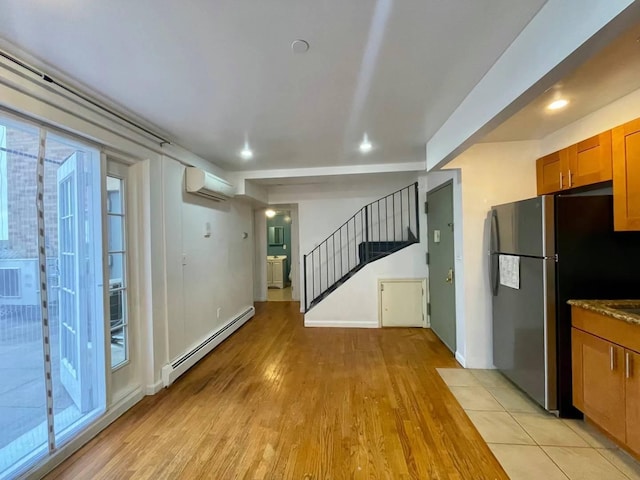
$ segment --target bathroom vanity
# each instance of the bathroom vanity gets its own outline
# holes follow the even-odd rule
[[[287,256],[283,255],[277,255],[273,256],[267,256],[267,288],[284,288],[286,283],[286,266]]]

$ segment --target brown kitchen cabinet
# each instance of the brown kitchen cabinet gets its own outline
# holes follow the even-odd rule
[[[572,332],[572,344],[574,405],[586,415],[595,423],[614,437],[624,442],[626,438],[626,429],[625,416],[620,414],[625,408],[625,382],[623,362],[624,354],[624,349],[612,343],[573,327]]]
[[[613,182],[614,204],[614,230],[619,231],[640,231],[640,118],[613,129],[612,133],[613,153]]]
[[[629,448],[640,456],[640,354],[627,349],[625,351],[626,405],[625,414],[626,412],[626,443]]]
[[[640,325],[630,323],[572,305],[572,371],[573,403],[590,421],[605,431],[625,448],[640,459]]]
[[[612,135],[610,130],[538,159],[536,164],[537,176],[537,195],[551,194],[570,189],[612,180]]]
[[[569,188],[579,187],[612,180],[612,136],[611,131],[607,131],[568,147],[569,169],[567,176]]]
[[[537,179],[537,193],[540,195],[555,193],[562,190],[568,186],[566,178],[566,173],[568,170],[568,149],[564,149],[539,158],[536,163]]]

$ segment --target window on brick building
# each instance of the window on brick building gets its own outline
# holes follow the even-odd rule
[[[0,241],[4,241],[8,240],[8,208],[7,175],[7,127],[0,125]]]

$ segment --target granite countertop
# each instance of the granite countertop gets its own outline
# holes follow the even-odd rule
[[[629,323],[640,325],[640,300],[569,300],[567,303],[574,306],[582,308]]]

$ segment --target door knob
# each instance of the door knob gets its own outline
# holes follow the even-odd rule
[[[453,269],[449,269],[448,272],[447,276],[445,280],[446,283],[453,283],[453,276],[454,274]]]

